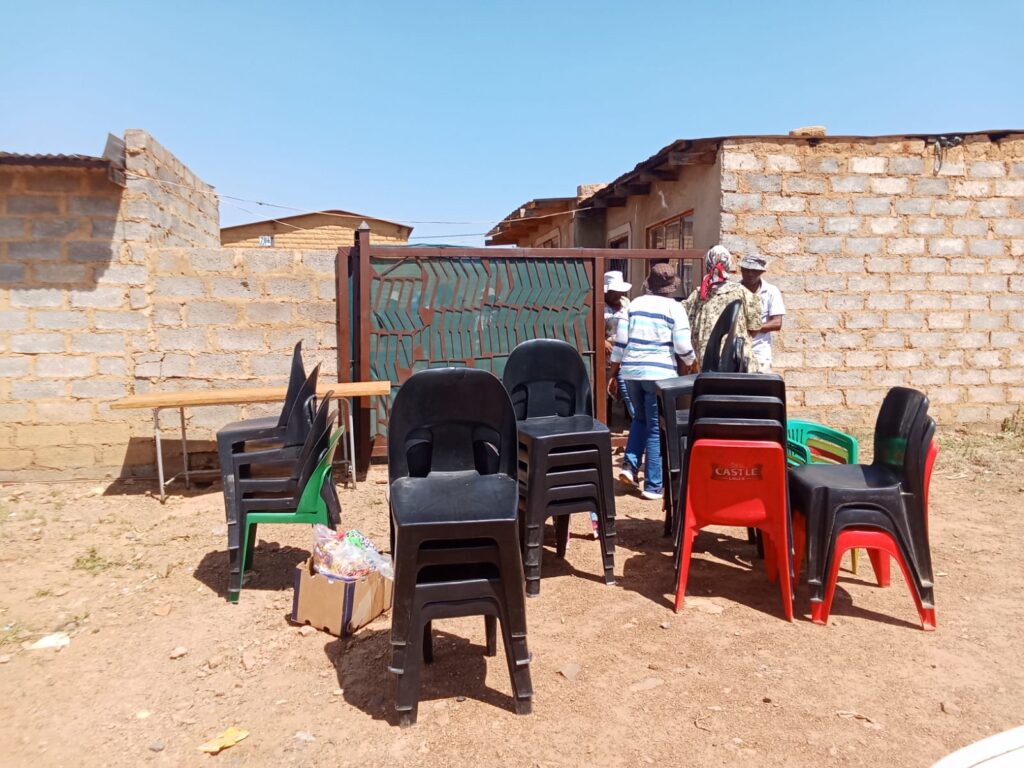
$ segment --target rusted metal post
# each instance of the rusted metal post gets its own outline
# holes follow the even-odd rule
[[[369,381],[371,377],[370,348],[370,335],[372,331],[370,316],[370,293],[372,274],[370,259],[370,227],[363,221],[356,232],[355,240],[358,257],[358,265],[353,286],[353,297],[355,301],[353,317],[357,330],[357,375],[359,381]],[[357,469],[365,473],[368,469],[372,451],[371,421],[373,404],[371,398],[357,398],[356,405]]]
[[[352,364],[353,356],[351,326],[349,306],[350,301],[349,290],[349,277],[351,273],[350,254],[352,249],[346,248],[338,248],[336,255],[335,269],[336,295],[336,333],[337,355],[337,370],[339,382],[352,382]]]
[[[593,336],[595,347],[595,367],[594,374],[595,390],[594,394],[597,419],[606,424],[608,420],[606,362],[607,357],[605,345],[604,306],[603,280],[605,261],[604,257],[598,256],[593,259],[593,284],[594,298],[592,303],[593,307]]]

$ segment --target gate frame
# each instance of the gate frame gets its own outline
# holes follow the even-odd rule
[[[417,247],[370,244],[370,229],[365,223],[356,231],[353,246],[337,248],[335,269],[338,382],[351,382],[354,369],[357,381],[370,381],[370,287],[371,257],[390,259],[485,259],[490,260],[515,258],[538,259],[582,259],[592,283],[592,294],[587,302],[591,307],[591,332],[595,342],[604,341],[603,331],[595,323],[603,321],[604,300],[603,279],[606,264],[611,260],[665,261],[679,259],[698,260],[702,276],[705,250],[695,249],[535,248],[457,247]],[[356,463],[359,470],[365,472],[372,456],[386,455],[386,441],[370,439],[372,409],[368,398],[355,398]],[[607,421],[606,398],[602,395],[607,388],[605,343],[594,343],[592,368],[596,419]],[[354,329],[349,322],[350,315],[354,320]]]

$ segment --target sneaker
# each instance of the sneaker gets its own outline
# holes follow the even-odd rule
[[[635,471],[627,465],[623,465],[620,469],[618,475],[618,479],[624,484],[631,487],[637,487],[638,484]]]
[[[641,496],[645,499],[650,500],[662,500],[664,497],[664,493],[661,491],[651,491],[646,489],[641,492]]]

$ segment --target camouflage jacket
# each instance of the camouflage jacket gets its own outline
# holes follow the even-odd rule
[[[745,340],[745,352],[750,372],[758,371],[756,361],[752,356],[752,336],[761,326],[761,300],[758,295],[750,292],[738,282],[729,281],[718,287],[705,301],[700,298],[699,289],[695,289],[683,303],[690,322],[693,346],[698,355],[698,364],[702,359],[712,330],[720,315],[729,304],[738,299],[743,300],[743,316],[747,322],[738,322],[738,335]]]

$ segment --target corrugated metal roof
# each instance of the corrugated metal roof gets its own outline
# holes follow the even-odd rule
[[[10,165],[48,167],[101,168],[108,168],[111,163],[107,158],[75,154],[23,154],[4,152],[0,152],[0,165]]]

